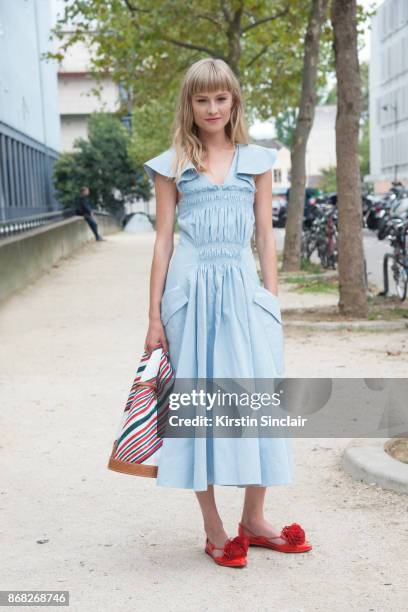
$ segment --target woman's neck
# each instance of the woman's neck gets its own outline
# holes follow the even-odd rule
[[[225,133],[221,133],[219,134],[213,134],[209,135],[207,134],[203,134],[199,136],[205,150],[209,151],[214,150],[218,150],[222,149],[231,150],[232,143],[227,137]]]

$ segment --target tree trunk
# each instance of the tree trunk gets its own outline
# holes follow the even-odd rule
[[[334,35],[333,43],[337,78],[337,93],[338,101],[336,123],[337,191],[338,221],[339,284],[340,288],[339,310],[343,314],[366,317],[368,313],[364,269],[364,255],[362,225],[362,206],[359,161],[358,154],[359,123],[361,111],[361,87],[357,43],[356,0],[333,0],[331,17]]]
[[[299,270],[301,262],[300,249],[305,197],[306,177],[306,148],[309,135],[313,124],[316,102],[316,85],[321,27],[326,15],[328,0],[312,0],[310,13],[305,40],[301,96],[298,115],[291,148],[291,181],[283,256],[283,270],[288,271]]]

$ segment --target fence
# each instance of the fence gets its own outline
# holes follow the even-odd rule
[[[14,129],[0,121],[0,222],[57,210],[59,206],[55,198],[52,182],[52,172],[54,163],[58,156],[57,152],[49,148],[19,131]]]

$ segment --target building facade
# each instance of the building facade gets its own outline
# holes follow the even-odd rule
[[[61,151],[73,151],[74,143],[77,138],[87,138],[87,127],[89,116],[95,112],[102,112],[115,113],[119,108],[120,104],[119,87],[109,76],[101,77],[98,82],[90,71],[90,62],[91,58],[90,51],[86,45],[78,42],[69,48],[59,66],[58,73],[58,91],[61,137]]]
[[[121,99],[119,87],[108,74],[99,76],[98,81],[94,76],[91,69],[92,57],[92,48],[80,40],[64,51],[64,56],[58,67],[58,94],[61,136],[61,151],[72,151],[77,138],[87,138],[87,127],[89,116],[95,112],[104,112],[113,113],[119,110],[121,103]],[[55,26],[57,21],[64,13],[65,0],[52,0],[53,22]],[[62,33],[64,39],[68,40],[75,27],[75,24],[66,24]],[[64,41],[54,40],[54,50],[58,52]]]
[[[290,150],[277,139],[273,138],[256,139],[252,138],[252,142],[268,148],[277,149],[277,157],[272,169],[273,189],[287,189],[290,185],[290,173],[291,163]]]
[[[386,0],[378,9],[372,20],[371,47],[371,56],[369,76],[370,106],[370,159],[371,177],[376,193],[384,193],[390,186],[392,181],[398,180],[408,186],[408,2],[404,0]]]
[[[337,105],[328,105],[316,106],[312,128],[308,139],[306,151],[306,165],[307,187],[318,187],[318,186],[323,175],[322,171],[336,166],[336,144],[335,125],[336,119]]]
[[[0,0],[0,221],[18,218],[58,209],[52,186],[52,169],[59,150],[59,125],[57,87],[57,67],[55,63],[43,60],[41,55],[49,50],[49,38],[51,23],[51,13],[49,0]]]
[[[318,187],[323,176],[322,171],[336,166],[336,148],[335,129],[336,113],[337,109],[336,105],[324,105],[316,107],[313,125],[309,137],[306,150],[306,187]],[[278,155],[273,168],[273,187],[277,189],[290,187],[291,181],[291,160],[290,149],[283,144],[276,138],[264,139],[257,138],[253,141],[269,148],[274,148],[278,150]]]

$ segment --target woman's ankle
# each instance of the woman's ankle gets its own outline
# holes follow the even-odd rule
[[[225,530],[222,521],[217,523],[205,524],[204,529],[207,536],[210,541],[217,546],[218,545],[223,545],[228,536]]]
[[[242,525],[249,527],[261,524],[266,521],[263,515],[257,515],[243,514],[240,521]]]

